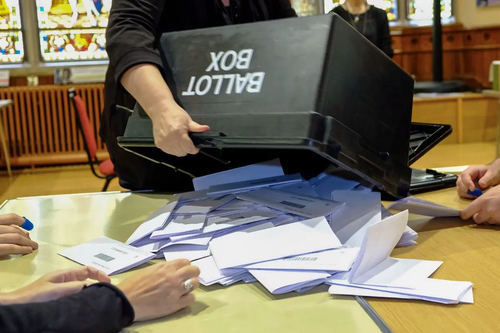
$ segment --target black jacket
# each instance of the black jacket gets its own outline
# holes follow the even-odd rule
[[[79,293],[53,301],[42,303],[36,303],[13,305],[0,305],[0,332],[11,333],[59,332],[63,333],[70,332],[81,332],[104,333],[118,332],[133,322],[134,318],[134,310],[122,292],[114,286],[104,283],[99,283],[86,288]]]
[[[100,134],[106,144],[122,186],[132,190],[147,189],[177,191],[190,190],[191,180],[181,174],[176,174],[166,167],[155,164],[125,151],[117,146],[116,137],[123,135],[129,113],[114,107],[120,105],[132,109],[136,101],[121,87],[120,80],[124,73],[133,66],[146,63],[155,65],[162,71],[162,64],[158,49],[159,38],[162,33],[175,31],[188,30],[285,18],[297,16],[288,0],[231,0],[231,9],[226,9],[220,0],[114,0],[107,30],[107,47],[110,63],[106,78],[105,95],[105,106],[102,117]],[[188,163],[191,159],[183,158],[183,162]]]
[[[357,28],[357,30],[387,55],[392,58],[393,56],[392,42],[387,15],[385,11],[379,8],[372,6],[371,5],[367,12],[361,15],[358,23],[356,24],[352,15],[341,6],[336,6],[330,13],[336,13],[349,23]]]

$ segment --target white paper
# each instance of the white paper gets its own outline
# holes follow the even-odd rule
[[[208,236],[192,238],[185,239],[174,242],[170,240],[166,241],[159,241],[156,245],[154,249],[154,252],[160,251],[169,247],[171,247],[177,245],[183,245],[204,246],[208,246],[211,239],[212,239],[212,235],[208,235]]]
[[[266,270],[250,269],[249,271],[271,294],[281,294],[300,289],[305,285],[321,283],[331,275],[329,273],[320,271],[294,271],[272,270]]]
[[[354,283],[358,283],[358,279],[389,258],[390,254],[400,239],[407,225],[408,219],[408,212],[404,211],[379,222],[368,227],[358,256],[349,275],[349,282]],[[367,281],[366,278],[362,280]]]
[[[230,202],[235,199],[235,196],[227,194],[226,195],[222,195],[208,198],[203,200],[193,201],[183,205],[177,208],[174,212],[175,215],[184,215],[203,214],[207,214],[216,209]]]
[[[460,214],[460,210],[455,209],[433,203],[412,197],[409,197],[395,202],[387,208],[398,211],[407,210],[412,214],[434,217],[458,217]]]
[[[101,237],[91,241],[60,251],[59,255],[79,263],[85,266],[90,266],[98,269],[109,275],[117,274],[142,264],[154,258],[154,254],[142,251],[134,247],[106,237]]]
[[[197,260],[211,255],[210,251],[209,246],[187,245],[176,245],[167,248],[163,250],[164,257],[167,261],[171,261],[179,259],[186,259],[190,261]]]
[[[343,244],[350,247],[360,247],[365,236],[367,228],[381,220],[381,215],[380,194],[375,192],[370,193],[359,191],[333,191],[331,200],[345,203],[345,205],[331,215],[330,222],[332,229]]]
[[[275,188],[280,190],[302,195],[313,197],[320,197],[317,193],[309,183],[305,181],[302,182],[290,185],[284,185],[273,187],[270,188]]]
[[[235,200],[225,205],[220,207],[215,211],[211,213],[211,215],[220,214],[226,213],[234,211],[242,211],[254,209],[259,206],[253,203],[241,200]]]
[[[321,198],[329,200],[331,197],[333,191],[350,191],[360,184],[355,181],[345,179],[332,175],[325,174],[321,174],[316,178],[310,180],[309,182],[313,187],[315,191],[319,196]]]
[[[223,279],[231,275],[225,275],[220,271],[215,262],[212,256],[208,256],[206,257],[192,262],[192,265],[196,266],[200,269],[200,273],[199,280],[201,284],[205,286],[209,286],[214,284]],[[247,271],[244,269],[240,269],[232,275],[235,275],[243,273]]]
[[[299,173],[292,175],[287,175],[247,181],[220,185],[215,185],[210,187],[208,191],[209,195],[219,195],[231,193],[234,194],[255,190],[272,186],[287,185],[302,183],[303,180]]]
[[[170,216],[171,213],[175,208],[178,202],[176,201],[171,201],[164,206],[159,209],[149,216],[134,232],[128,239],[126,242],[126,244],[134,245],[134,243],[138,242],[147,237],[148,237],[155,231],[162,228],[165,224]]]
[[[247,269],[261,269],[284,270],[304,270],[313,271],[317,270],[331,272],[344,272],[349,271],[359,252],[359,248],[341,248],[339,249],[331,250],[314,253],[298,256],[263,262],[246,266]]]
[[[203,231],[204,233],[218,231],[225,229],[230,228],[241,225],[260,221],[267,220],[274,218],[278,216],[278,214],[268,209],[260,209],[234,213],[229,215],[222,216],[210,217],[207,219],[207,223]]]
[[[416,288],[412,289],[398,288],[364,285],[353,285],[358,288],[388,292],[402,295],[415,296],[429,300],[447,300],[450,304],[457,303],[464,297],[473,285],[471,282],[461,281],[451,281],[428,278],[422,281]],[[354,286],[347,281],[344,279],[338,281],[335,276],[328,280],[327,279],[327,284],[334,285]]]
[[[285,175],[278,158],[273,160],[246,166],[205,176],[194,178],[193,183],[195,190],[208,190],[210,186],[247,181],[258,179],[281,176]]]
[[[173,216],[170,221],[163,229],[159,230],[153,232],[150,238],[153,239],[161,239],[168,238],[174,236],[178,236],[200,232],[203,228],[206,220],[206,215],[181,215],[177,216]]]
[[[251,233],[243,233],[231,234],[221,238],[213,239],[210,244],[210,248],[218,267],[221,269],[245,266],[250,264],[297,255],[337,248],[341,248],[341,243],[332,231],[324,217],[309,220],[258,231]]]
[[[329,215],[344,205],[343,203],[327,200],[299,195],[274,189],[264,188],[252,192],[237,194],[239,199],[257,203],[282,211],[302,216],[308,218],[312,218]]]
[[[388,298],[401,299],[422,300],[426,301],[439,303],[444,304],[457,304],[457,300],[451,300],[428,297],[408,295],[388,292],[386,291],[365,289],[354,286],[336,285],[331,285],[329,289],[329,293],[333,295],[343,295],[356,296],[367,297]],[[473,289],[471,286],[462,297],[462,298],[458,300],[459,303],[472,304],[474,303],[473,294]]]

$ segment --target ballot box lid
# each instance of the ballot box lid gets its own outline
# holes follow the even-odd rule
[[[396,197],[406,196],[410,187],[409,151],[414,79],[340,17],[335,14],[296,18],[171,33],[162,35],[160,48],[165,79],[177,103],[186,110],[195,122],[210,125],[210,133],[193,133],[192,138],[201,150],[241,151],[229,158],[236,166],[244,156],[253,161],[260,156],[269,157],[274,152],[297,151],[297,165],[309,162],[300,158],[299,152],[308,151],[328,161],[353,172]],[[119,145],[144,157],[175,167],[184,161],[158,152],[154,145],[151,120],[138,104],[128,122],[124,135],[118,138]],[[199,176],[204,171],[196,169],[192,174]],[[241,150],[249,152],[242,155]]]

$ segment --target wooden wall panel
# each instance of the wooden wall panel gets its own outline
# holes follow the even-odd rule
[[[445,80],[462,79],[472,82],[472,86],[488,88],[492,86],[489,80],[489,66],[493,60],[500,60],[500,26],[496,26],[470,29],[465,29],[459,24],[443,26],[443,76]],[[432,27],[393,27],[391,31],[393,42],[393,47],[395,52],[394,61],[419,81],[427,81],[432,79]]]

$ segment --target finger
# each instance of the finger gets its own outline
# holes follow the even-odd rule
[[[210,127],[207,125],[201,125],[191,120],[188,126],[189,132],[206,132],[210,130]]]
[[[477,199],[464,209],[460,212],[460,216],[463,220],[467,220],[471,218],[477,213],[480,211],[484,201],[483,198],[484,197],[480,197]]]
[[[23,225],[25,221],[24,218],[16,214],[3,214],[5,215],[0,215],[0,225],[16,225],[21,226]]]
[[[179,310],[187,307],[194,303],[195,299],[195,296],[191,293],[184,295],[180,298],[178,303],[179,305]]]
[[[491,186],[492,183],[494,178],[494,173],[490,170],[488,170],[483,177],[480,178],[478,182],[479,186],[483,189],[485,189]]]
[[[22,235],[16,233],[12,233],[10,234],[0,234],[0,244],[13,244],[23,246],[28,246],[34,249],[38,249],[38,244],[30,239],[25,237]]]
[[[200,151],[199,150],[194,144],[187,133],[184,133],[182,136],[180,141],[179,144],[182,150],[187,154],[196,154]]]
[[[181,268],[176,271],[177,275],[181,280],[182,281],[199,277],[200,273],[200,269],[196,266],[190,265],[191,266],[186,266]]]
[[[472,177],[476,178],[475,173],[477,172],[466,172],[462,173],[460,177],[461,177],[463,183],[468,190],[472,191],[476,190],[475,189],[474,181]]]
[[[15,225],[0,225],[0,234],[19,234],[22,236],[29,238],[29,233],[26,231]]]
[[[34,251],[32,247],[26,246],[21,246],[13,244],[0,244],[0,257],[2,256],[11,255],[15,255],[22,254],[20,255],[28,254],[32,253]]]
[[[75,279],[79,281],[84,281],[88,279],[97,280],[95,281],[104,282],[110,282],[111,280],[105,273],[95,268],[87,266],[83,267],[81,267],[63,272],[63,274],[69,274],[65,276],[77,278]]]
[[[470,196],[472,195],[467,194],[468,188],[463,181],[461,177],[460,176],[457,180],[456,184],[457,188],[457,191],[460,197],[465,198],[470,198],[468,199],[475,198],[476,197]]]
[[[482,211],[483,212],[481,212],[474,214],[473,219],[476,224],[482,224],[488,222],[489,218],[488,214],[487,213]]]
[[[167,267],[171,267],[175,269],[176,271],[182,268],[183,267],[192,265],[191,264],[191,262],[189,260],[185,259],[180,259],[176,260],[164,263],[161,265],[165,265]]]

